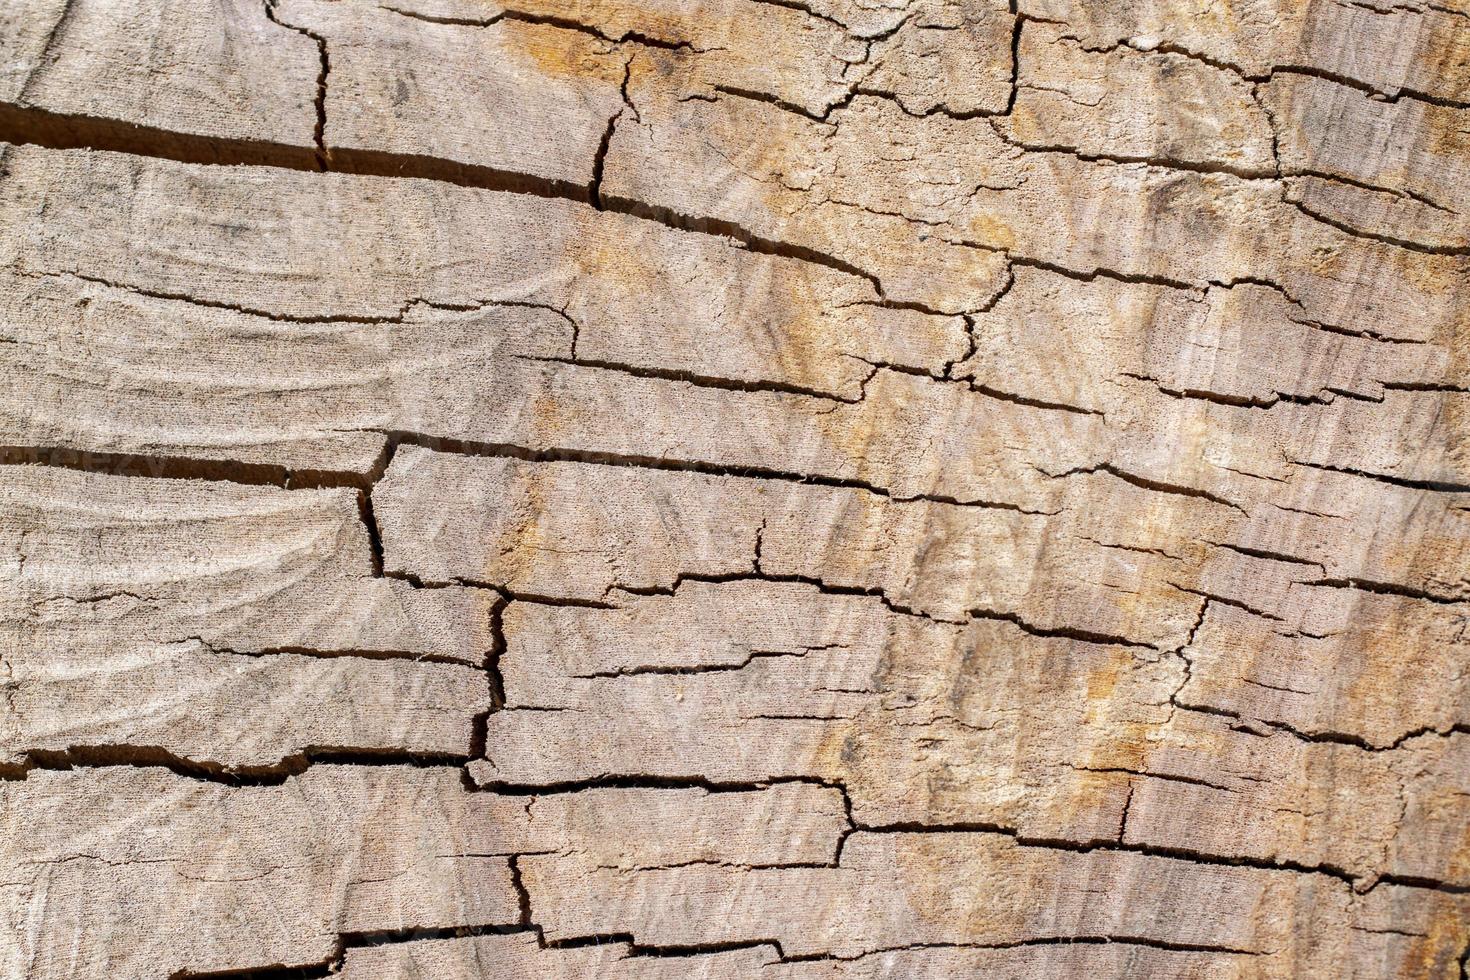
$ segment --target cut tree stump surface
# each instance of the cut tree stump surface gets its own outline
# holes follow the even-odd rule
[[[1470,962],[1470,4],[1463,0],[135,0],[10,0],[0,16],[0,977],[28,980],[232,977],[908,980],[912,978],[1466,978]]]

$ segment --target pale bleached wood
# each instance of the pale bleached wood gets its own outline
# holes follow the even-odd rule
[[[490,974],[510,980],[537,980],[544,977],[570,980],[590,976],[652,980],[722,980],[727,977],[761,976],[790,980],[907,980],[982,975],[1038,980],[1063,975],[1092,976],[1143,976],[1181,980],[1222,980],[1255,976],[1252,957],[1237,954],[1167,950],[1149,946],[1108,942],[1052,944],[995,949],[935,948],[898,949],[850,959],[782,963],[771,946],[675,957],[649,956],[616,941],[581,947],[542,949],[529,936],[513,935],[450,939],[348,949],[341,974],[351,980],[405,980],[430,975],[448,980],[471,980]]]
[[[291,469],[348,472],[367,478],[382,458],[386,431],[399,429],[496,442],[505,434],[464,424],[467,420],[516,420],[494,401],[499,390],[525,391],[537,369],[529,359],[567,356],[573,327],[552,310],[492,305],[463,311],[412,304],[402,318],[372,324],[338,320],[306,325],[164,299],[64,276],[51,278],[9,278],[1,299],[7,332],[17,346],[3,367],[4,384],[15,397],[4,404],[4,441],[9,444],[63,447],[81,452],[117,452],[265,464]],[[172,366],[166,379],[157,372],[160,361]]]
[[[1009,137],[1028,147],[1058,149],[1119,160],[1142,159],[1208,169],[1233,170],[1249,177],[1288,176],[1286,200],[1302,203],[1309,213],[1367,234],[1439,248],[1463,247],[1467,239],[1462,211],[1464,105],[1452,95],[1427,95],[1431,99],[1371,97],[1361,89],[1383,70],[1380,29],[1391,20],[1436,22],[1425,44],[1440,47],[1451,62],[1464,57],[1458,31],[1444,22],[1449,11],[1398,7],[1371,18],[1355,34],[1361,49],[1338,74],[1317,75],[1325,66],[1298,67],[1289,62],[1256,73],[1188,48],[1187,28],[1161,7],[1162,23],[1145,14],[1138,22],[1162,25],[1099,47],[1070,24],[1029,21],[1022,33],[1022,65],[1016,112],[1008,122]],[[1447,66],[1440,73],[1418,79],[1433,88],[1454,80],[1463,69]],[[1347,5],[1318,4],[1316,16],[1328,19],[1346,15]],[[1424,55],[1401,67],[1417,76]]]
[[[1233,170],[1259,176],[1274,176],[1273,132],[1263,107],[1257,102],[1250,83],[1234,73],[1173,52],[1141,51],[1123,45],[1104,52],[1088,47],[1067,24],[1027,20],[1021,30],[1015,110],[1004,126],[1008,137],[1028,147],[1070,151],[1086,156],[1159,161]]]
[[[495,597],[467,589],[424,591],[372,576],[356,504],[350,491],[291,491],[177,480],[132,479],[26,466],[0,467],[0,497],[6,505],[0,533],[6,588],[0,612],[8,684],[1,763],[22,767],[34,752],[102,751],[121,744],[161,750],[192,765],[230,769],[270,768],[297,761],[308,752],[356,751],[461,756],[470,753],[472,720],[490,707],[491,694],[480,665],[493,647],[488,614]]]
[[[464,589],[424,590],[373,575],[367,533],[350,490],[286,490],[235,485],[225,481],[136,479],[31,466],[6,466],[1,472],[7,509],[3,530],[9,607],[28,612],[35,622],[66,627],[104,620],[108,629],[178,641],[194,635],[215,646],[248,650],[314,645],[322,649],[417,653],[476,663],[494,643],[486,616],[495,597]]]
[[[1429,939],[1372,931],[1390,905],[1402,921],[1429,930],[1464,912],[1464,899],[1449,895],[1405,897],[1390,888],[1361,899],[1340,882],[1253,868],[1202,868],[1184,860],[1124,853],[1077,853],[1021,846],[1001,835],[857,834],[847,839],[841,868],[741,871],[712,868],[669,869],[618,876],[563,859],[527,857],[523,874],[532,897],[555,896],[568,917],[548,916],[548,936],[630,930],[666,945],[777,939],[787,956],[832,953],[845,958],[916,943],[993,945],[1073,936],[1126,938],[1142,935],[1164,942],[1187,945],[1206,942],[1252,956],[1254,976],[1294,976],[1296,971],[1334,973],[1351,963],[1378,962],[1390,969],[1449,969],[1451,951]],[[1099,902],[1083,889],[1055,894],[1041,909],[1025,898],[1059,877],[1076,877],[1123,901]],[[889,901],[894,868],[906,868],[907,903]],[[979,904],[988,910],[983,918],[964,914]],[[806,910],[797,920],[783,906]]]
[[[683,63],[671,79],[687,94],[707,96],[723,87],[789,104],[810,115],[822,116],[858,90],[884,93],[915,115],[940,111],[973,114],[1004,111],[1010,93],[1011,69],[1007,55],[1014,19],[1002,0],[937,0],[921,3],[885,4],[778,5],[742,0],[661,0],[650,4],[622,0],[522,0],[498,5],[416,1],[398,5],[378,5],[474,30],[514,21],[546,23],[620,43],[631,55],[643,48],[682,50]],[[521,45],[552,78],[568,71],[565,55],[532,42]]]
[[[867,597],[822,595],[815,587],[750,581],[710,585],[688,582],[673,596],[626,601],[619,610],[525,610],[506,620],[514,641],[502,657],[508,707],[490,719],[486,763],[471,768],[486,783],[527,784],[550,772],[571,781],[605,773],[683,778],[699,773],[729,783],[795,776],[839,782],[849,788],[855,820],[869,826],[925,821],[1020,826],[1035,837],[1089,841],[1116,837],[1129,781],[1106,756],[1109,745],[1168,719],[1168,693],[1183,680],[1183,663],[1122,648],[1033,637],[1008,624],[985,622],[963,627],[894,614]],[[694,616],[732,647],[708,651],[661,647],[655,640]],[[1086,705],[1099,684],[1132,706],[1118,715]],[[560,647],[534,638],[566,635],[576,659],[561,660]],[[703,733],[698,752],[678,734],[692,729]]]
[[[0,784],[5,801],[6,917],[17,940],[5,948],[7,972],[34,977],[145,977],[273,963],[303,966],[332,956],[339,931],[424,928],[467,922],[514,924],[520,912],[506,856],[477,856],[469,810],[450,789],[458,779],[453,771],[317,768],[282,787],[231,788],[181,778],[164,771],[117,768],[31,774],[24,782]],[[501,808],[512,813],[521,808],[512,800]]]
[[[1196,853],[1232,853],[1261,862],[1288,862],[1300,866],[1335,868],[1357,878],[1359,888],[1369,888],[1384,874],[1403,880],[1423,880],[1428,869],[1461,890],[1470,879],[1463,869],[1464,830],[1467,818],[1463,799],[1470,738],[1464,733],[1419,736],[1391,752],[1371,752],[1353,745],[1303,741],[1269,727],[1184,711],[1148,751],[1149,771],[1159,777],[1137,781],[1123,837],[1125,843]],[[1198,826],[1192,815],[1205,812],[1213,815],[1207,826]],[[1181,693],[1180,704],[1193,703]]]
[[[967,0],[267,0],[213,4],[24,0],[0,19],[0,420],[0,937],[0,975],[180,978],[206,973],[479,977],[1458,977],[1470,942],[1470,702],[1463,623],[1470,600],[1463,140],[1469,8],[1463,0],[1220,4]]]
[[[1456,599],[1465,591],[1446,571],[1459,565],[1465,550],[1463,496],[1395,488],[1356,476],[1302,468],[1275,500],[1255,502],[1250,511],[1231,503],[1133,485],[1109,472],[1084,476],[1059,516],[922,501],[904,503],[865,491],[621,466],[471,458],[404,447],[374,492],[389,568],[437,581],[478,580],[526,593],[600,602],[615,589],[669,589],[683,577],[742,575],[756,572],[815,580],[834,587],[882,593],[890,601],[939,618],[957,619],[976,612],[1016,616],[1036,627],[1119,637],[1165,649],[1181,646],[1197,619],[1200,594],[1219,593],[1257,609],[1293,601],[1292,584],[1344,587],[1360,582]],[[1384,538],[1374,529],[1388,524],[1402,529],[1403,537]]]
[[[525,594],[598,601],[615,587],[668,588],[682,574],[723,575],[739,573],[753,568],[765,482],[703,475],[575,463],[528,463],[513,459],[464,458],[413,447],[401,448],[373,496],[383,533],[385,567],[433,581],[477,581]]]
[[[614,589],[668,589],[685,576],[733,576],[760,568],[773,575],[813,578],[835,587],[879,591],[891,600],[941,618],[959,619],[977,608],[1053,628],[1081,622],[1093,633],[1131,637],[1142,642],[1185,636],[1196,615],[1199,598],[1158,580],[1142,591],[1127,574],[1144,564],[1164,567],[1168,559],[1146,555],[1120,556],[1079,537],[1058,546],[1042,516],[1004,508],[898,502],[867,491],[810,487],[769,481],[590,464],[466,458],[407,447],[399,452],[375,493],[388,567],[435,581],[468,580],[500,585],[514,592],[600,602]],[[923,570],[914,545],[927,541]],[[1115,601],[1121,590],[1131,595],[1127,605]]]
[[[3,29],[4,66],[0,70],[3,87],[0,92],[11,103],[21,96],[50,46],[51,37],[67,6],[66,0],[37,0],[25,5],[8,5],[0,15],[0,25]]]
[[[1012,67],[1007,56],[1015,21],[1007,4],[998,0],[928,0],[905,5],[904,19],[889,37],[886,31],[869,44],[849,91],[877,92],[892,98],[907,112],[922,116],[938,112],[966,115],[1003,113],[1011,96]]]
[[[453,187],[437,182],[297,174],[269,168],[201,167],[116,154],[58,153],[16,148],[6,157],[10,174],[0,187],[0,207],[9,231],[0,242],[0,258],[19,274],[69,274],[103,280],[128,289],[238,308],[276,318],[393,320],[430,306],[469,307],[515,302],[545,304],[585,327],[576,348],[582,358],[749,381],[767,380],[856,398],[874,362],[938,372],[967,349],[962,321],[879,307],[870,282],[807,262],[750,253],[723,236],[694,235],[625,215],[595,212],[574,202]],[[228,220],[199,222],[195,207]],[[176,260],[185,253],[204,256],[186,267]]]
[[[637,978],[641,980],[715,980],[737,976],[763,976],[780,964],[774,950],[767,947],[680,957],[646,957],[634,955],[627,944],[616,941],[566,949],[542,949],[530,933],[430,940],[398,945],[348,949],[340,975],[349,980],[401,980],[429,976],[449,980],[475,980],[490,975],[507,980],[533,980],[582,977]],[[829,967],[823,963],[814,976],[828,976]]]
[[[914,223],[896,209],[867,199],[827,175],[840,160],[842,141],[853,129],[849,121],[875,100],[862,96],[824,123],[761,101],[723,95],[713,102],[680,100],[661,80],[670,67],[655,61],[650,69],[636,65],[629,95],[638,110],[638,124],[614,131],[604,172],[602,194],[734,222],[760,236],[822,252],[876,277],[890,299],[953,313],[980,309],[1002,291],[1007,275],[1003,256],[987,248],[955,243],[933,228]],[[923,159],[939,189],[956,182],[955,160],[898,150],[901,157]],[[885,139],[897,141],[905,126],[923,126],[894,106]],[[877,167],[861,176],[866,184],[885,181]],[[953,126],[941,115],[929,126],[948,130]],[[969,162],[990,157],[973,153],[974,142],[964,155]],[[990,133],[984,119],[973,124]],[[934,189],[925,196],[947,196]],[[765,134],[751,141],[749,133]]]
[[[279,20],[321,38],[331,60],[331,85],[326,94],[324,140],[332,149],[421,155],[582,184],[590,183],[599,139],[608,119],[624,107],[619,91],[627,57],[599,39],[551,27],[494,18],[494,9],[481,10],[486,26],[441,24],[405,17],[388,4],[286,0],[275,11]]]
[[[505,4],[475,0],[409,0],[399,3],[380,2],[377,6],[449,22],[461,31],[439,35],[450,44],[475,43],[475,35],[464,33],[504,24],[513,31],[517,23],[545,24],[547,31],[518,31],[514,50],[554,85],[559,77],[587,75],[567,55],[579,41],[565,36],[568,31],[580,33],[616,55],[620,83],[623,64],[647,47],[679,49],[686,58],[676,82],[690,94],[707,93],[717,85],[766,94],[818,115],[842,99],[852,85],[869,73],[870,47],[859,34],[836,23],[810,16],[798,7],[764,4],[754,0],[514,0]],[[472,111],[485,114],[501,112],[496,104],[481,104]],[[387,66],[401,62],[401,55],[389,52],[384,59]]]
[[[100,118],[185,134],[312,147],[320,60],[315,41],[272,20],[262,0],[223,0],[206,8],[190,0],[141,0],[133,4],[110,0],[16,0],[0,18],[0,94],[6,102],[60,114]]]
[[[487,784],[533,785],[547,774],[571,782],[607,774],[684,778],[701,774],[733,783],[796,776],[841,782],[851,793],[854,819],[867,827],[931,823],[1000,826],[1033,840],[1108,841],[1342,868],[1370,879],[1386,873],[1419,877],[1425,867],[1444,867],[1467,817],[1466,805],[1446,795],[1446,773],[1463,764],[1470,737],[1412,736],[1392,753],[1346,744],[1302,741],[1310,734],[1357,738],[1349,708],[1318,700],[1324,724],[1295,735],[1291,717],[1212,694],[1214,624],[1236,609],[1209,604],[1190,646],[1175,654],[1036,636],[1006,623],[944,624],[893,613],[869,597],[824,595],[813,586],[752,581],[684,583],[672,597],[621,598],[619,609],[521,607],[506,616],[510,646],[501,658],[507,709],[490,717],[486,763],[471,768]],[[1189,801],[1218,815],[1211,836],[1189,823],[1190,804],[1132,809],[1133,799]],[[1293,641],[1253,636],[1262,657],[1287,654]],[[701,627],[713,631],[703,648],[674,640]],[[1350,800],[1320,790],[1340,779],[1355,787]],[[1415,713],[1424,726],[1450,721],[1426,706]],[[697,755],[679,734],[692,728],[704,734]],[[1412,827],[1401,827],[1405,805],[1423,808]],[[1439,703],[1464,706],[1463,694],[1450,689]],[[1403,692],[1419,689],[1418,678],[1405,678]],[[1362,669],[1354,676],[1376,680],[1384,674]]]
[[[1470,725],[1470,677],[1465,674],[1465,605],[1428,603],[1394,595],[1351,594],[1343,590],[1312,589],[1299,603],[1300,619],[1286,623],[1228,606],[1212,605],[1186,651],[1194,670],[1179,696],[1194,703],[1283,724],[1310,735],[1339,734],[1382,748],[1427,730],[1446,731],[1456,725]],[[1404,645],[1404,637],[1415,638],[1413,645]]]
[[[1236,497],[1226,469],[1201,470],[1190,457],[1148,453],[1151,445],[1173,446],[1178,429],[1211,429],[1232,465],[1271,479],[1290,475],[1282,459],[1329,465],[1349,456],[1358,468],[1408,479],[1464,480],[1455,457],[1425,456],[1418,447],[1444,439],[1463,394],[1385,390],[1384,383],[1409,387],[1447,385],[1455,373],[1443,350],[1425,345],[1385,345],[1310,328],[1289,319],[1293,308],[1263,286],[1210,291],[1202,300],[1159,287],[1109,282],[1074,284],[1048,273],[1019,270],[1016,284],[994,310],[976,317],[977,354],[957,368],[983,389],[1141,419],[1126,428],[1105,426],[1103,418],[1002,403],[949,385],[873,368],[857,405],[773,393],[739,393],[537,361],[570,357],[571,326],[554,311],[492,303],[468,312],[412,305],[401,322],[292,324],[60,278],[12,280],[7,328],[20,345],[8,376],[27,401],[7,422],[6,442],[237,460],[368,473],[381,455],[384,431],[405,430],[434,438],[677,458],[733,467],[758,467],[871,483],[900,496],[938,495],[1052,510],[1063,485],[1044,476],[1094,466],[1108,458],[1149,460],[1132,470]],[[1274,405],[1269,413],[1153,397],[1138,374],[1170,392]],[[1039,374],[1045,346],[1066,325],[1069,373]],[[168,390],[149,384],[161,355],[193,383]],[[691,420],[670,419],[660,406],[673,401],[702,408]],[[73,339],[92,323],[119,341],[78,344]],[[61,358],[71,366],[67,375],[36,375],[38,367]],[[1281,397],[1337,399],[1328,406],[1281,404]],[[1022,436],[1042,426],[1054,435],[1034,446]],[[1298,345],[1284,350],[1278,338],[1289,329]],[[1196,345],[1180,348],[1172,340],[1203,334]],[[223,389],[211,378],[225,365],[229,382]],[[607,351],[637,364],[638,350]],[[1100,336],[1089,329],[1100,320],[1116,325]],[[711,364],[708,370],[742,373],[737,365]],[[123,375],[137,380],[118,392]]]
[[[1313,326],[1301,309],[1278,290],[1255,284],[1208,288],[1201,293],[1102,278],[1080,283],[1045,270],[1017,269],[1015,285],[991,309],[975,316],[976,352],[957,367],[957,372],[992,390],[1103,412],[1129,411],[1152,384],[1165,391],[1243,404],[1274,406],[1284,398],[1332,401],[1338,394],[1381,402],[1385,384],[1417,385],[1449,382],[1452,362],[1443,346],[1435,344],[1384,344],[1367,337],[1330,333]],[[1314,405],[1318,417],[1332,410]]]
[[[561,853],[595,867],[638,869],[689,860],[729,866],[830,860],[842,814],[835,793],[815,787],[787,786],[740,794],[708,794],[701,791],[617,790],[539,798],[464,793],[455,769],[319,766],[281,786],[231,788],[187,779],[159,770],[112,768],[34,774],[21,783],[2,783],[6,916],[18,939],[2,951],[7,972],[38,977],[139,977],[272,963],[307,965],[333,957],[338,934],[475,925],[515,926],[520,920],[519,900],[508,859],[512,854]],[[656,822],[668,832],[653,836],[635,815]],[[44,807],[50,819],[31,820]]]
[[[194,640],[155,644],[104,642],[95,637],[56,639],[41,645],[33,635],[25,653],[8,657],[10,701],[4,741],[10,764],[20,766],[36,751],[107,758],[107,746],[128,745],[157,748],[199,766],[241,770],[296,766],[310,753],[393,752],[452,757],[470,754],[473,718],[490,707],[489,691],[480,670],[456,665],[383,662],[355,657],[218,654]]]
[[[1463,101],[1470,90],[1470,76],[1464,56],[1470,48],[1464,18],[1470,11],[1463,2],[1438,3],[1421,0],[1389,3],[1376,0],[1360,4],[1341,2],[1298,3],[1293,0],[1272,0],[1247,8],[1222,7],[1200,16],[1193,8],[1163,0],[1022,0],[1018,6],[1023,15],[1061,21],[1088,46],[1105,47],[1127,42],[1143,48],[1176,47],[1203,61],[1219,62],[1255,79],[1280,71],[1321,72],[1337,76],[1392,97],[1404,89],[1436,98]]]
[[[1131,163],[1092,162],[1067,153],[1028,153],[1004,141],[987,119],[912,118],[886,100],[859,97],[825,124],[748,99],[678,102],[662,92],[654,72],[631,92],[641,124],[614,134],[604,177],[604,193],[715,215],[776,239],[824,249],[876,275],[894,297],[962,311],[981,309],[1001,292],[1002,255],[1057,265],[1084,279],[1100,271],[1127,277],[1151,277],[1198,287],[1247,279],[1269,281],[1301,304],[1305,316],[1340,329],[1422,341],[1449,334],[1458,320],[1457,289],[1426,290],[1428,283],[1454,284],[1464,276],[1464,257],[1419,254],[1330,227],[1284,200],[1277,182]],[[895,263],[897,256],[921,256],[932,275],[916,281],[911,262]],[[767,142],[753,143],[741,134],[753,131],[771,134]],[[893,147],[881,158],[869,152],[876,142]],[[1059,196],[1076,203],[1064,212],[1054,206]]]
[[[1467,149],[1465,133],[1470,127],[1470,106],[1454,107],[1406,98],[1390,103],[1364,97],[1356,90],[1313,76],[1282,74],[1262,89],[1262,100],[1278,121],[1278,149],[1283,170],[1310,174],[1290,183],[1291,197],[1331,219],[1373,234],[1446,248],[1465,248],[1470,241],[1470,228],[1467,224]]]
[[[371,474],[382,455],[386,432],[408,432],[424,438],[672,459],[868,483],[899,496],[941,495],[1045,509],[1060,487],[1044,475],[1101,463],[1104,429],[1101,420],[1001,402],[931,378],[869,366],[854,356],[835,355],[834,368],[848,360],[868,369],[857,399],[739,389],[636,375],[637,349],[606,349],[616,367],[571,364],[573,326],[555,311],[498,303],[462,312],[414,304],[400,321],[296,323],[153,297],[62,276],[12,279],[3,305],[7,328],[19,347],[2,375],[17,393],[16,410],[3,413],[3,442],[99,452],[145,453]],[[905,346],[936,326],[921,314],[892,310],[890,331],[872,331]],[[957,357],[965,325],[956,320],[941,334]],[[1031,449],[1023,434],[1046,425],[1055,438]],[[738,376],[740,365],[719,363],[716,347],[705,370]],[[156,368],[159,357],[175,366],[168,385],[160,384]],[[761,365],[773,386],[782,384],[780,364]],[[118,340],[78,343],[78,337],[95,334]],[[65,363],[66,373],[46,372],[44,366]]]

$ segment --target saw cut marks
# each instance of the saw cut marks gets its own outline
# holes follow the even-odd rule
[[[1470,958],[1470,155],[1470,9],[1460,0],[1179,3],[1145,0],[227,0],[19,0],[0,12],[0,956],[0,976],[30,980],[236,977],[896,980],[960,977],[1463,978]]]

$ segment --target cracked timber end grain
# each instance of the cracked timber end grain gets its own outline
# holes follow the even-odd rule
[[[959,978],[1466,978],[1470,959],[1470,9],[1464,0],[354,0],[12,0],[0,16],[0,977],[28,980],[235,977],[895,980]]]

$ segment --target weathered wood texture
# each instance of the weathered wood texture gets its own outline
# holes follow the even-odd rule
[[[958,977],[1465,978],[1470,948],[1470,6],[1462,0],[142,0],[10,0],[0,10],[0,977],[24,978],[347,977],[861,980]]]

